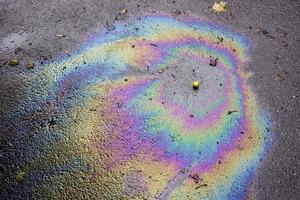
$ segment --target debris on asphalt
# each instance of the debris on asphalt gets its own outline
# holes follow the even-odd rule
[[[16,182],[17,180],[18,182],[24,180],[26,176],[27,175],[25,171],[18,171],[15,178],[16,178]]]
[[[151,46],[158,47],[156,44],[150,43]]]
[[[207,184],[202,184],[194,188],[197,189],[198,189],[202,187],[207,187],[209,185]]]
[[[222,43],[224,40],[224,38],[222,37],[217,37],[218,41]]]
[[[279,59],[279,57],[277,56],[275,56],[273,62],[273,64],[276,64]]]
[[[261,27],[257,27],[256,30],[258,33],[261,33],[267,37],[272,38],[270,39],[274,39],[276,38],[268,33],[270,32],[266,29]]]
[[[52,118],[48,121],[48,125],[50,126],[52,126],[56,125],[56,121],[54,117],[50,117]]]
[[[173,12],[172,13],[173,16],[177,16],[181,15],[182,12],[179,10],[177,9]]]
[[[276,28],[276,32],[280,34],[278,35],[281,37],[287,37],[288,33],[284,30],[280,28]]]
[[[34,63],[30,61],[29,61],[26,66],[28,70],[29,69],[33,69],[34,67]]]
[[[238,150],[243,150],[245,148],[243,147],[239,144],[236,145],[238,146],[236,146]]]
[[[199,175],[198,174],[195,174],[188,176],[193,179],[196,184],[199,183],[200,179]]]
[[[115,20],[122,20],[126,18],[127,18],[128,9],[127,11],[127,9],[124,9],[119,12],[118,13],[116,17],[115,16]]]
[[[120,11],[120,14],[127,14],[128,10],[126,9],[124,9]]]
[[[9,59],[9,64],[13,66],[15,66],[19,64],[19,59],[15,58],[17,57],[13,57]]]
[[[118,102],[117,105],[120,109],[123,105],[122,103]]]
[[[68,50],[64,50],[64,51],[66,54],[67,55],[70,57],[71,55]]]
[[[63,38],[67,36],[63,34],[56,34],[55,36],[59,38]]]
[[[105,26],[108,31],[112,31],[115,30],[115,26],[111,23],[110,24],[107,20],[106,22],[106,26]]]
[[[188,172],[188,171],[189,170],[184,168],[180,170],[181,171],[179,172],[184,174]]]
[[[287,37],[288,34],[286,32],[282,32],[281,34],[280,32],[280,37]]]
[[[197,90],[199,88],[200,84],[200,82],[198,81],[194,81],[192,85],[195,90]]]
[[[22,48],[18,47],[14,50],[15,55],[16,54],[18,54],[21,50],[22,52]]]
[[[284,41],[281,41],[281,46],[286,47],[288,46],[288,43]]]
[[[261,33],[265,35],[269,34],[269,33],[266,29],[259,27],[257,27],[256,30],[258,33]]]
[[[228,110],[227,115],[233,114],[231,113],[239,112],[236,110],[232,110],[230,111],[229,112]]]
[[[280,81],[286,80],[285,79],[285,78],[283,74],[281,73],[279,74],[277,74],[275,78],[275,80]]]
[[[209,63],[209,65],[215,67],[216,66],[218,62],[218,58],[214,58],[210,56]]]
[[[218,3],[215,2],[213,6],[212,7],[212,8],[214,11],[219,13],[220,12],[226,12],[227,10],[227,2],[220,1],[222,2]]]

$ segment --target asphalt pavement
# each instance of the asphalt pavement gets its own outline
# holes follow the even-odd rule
[[[212,8],[214,1],[188,0],[117,1],[99,0],[0,0],[0,199],[238,199],[295,200],[300,199],[300,116],[300,2],[296,0],[256,0],[228,1],[225,12],[215,12]],[[203,139],[200,143],[194,142],[203,137],[193,135],[197,127],[210,133],[220,134],[220,138]],[[237,131],[252,141],[238,143],[233,151],[229,143],[236,141],[229,134]],[[205,126],[213,126],[214,117],[220,113],[221,120],[225,116],[232,117],[230,122],[220,120],[225,126],[210,129]],[[216,106],[223,101],[220,94],[229,99],[232,107],[221,113],[222,107]],[[200,81],[199,90],[193,90],[192,84],[196,80]],[[179,47],[181,53],[169,49]],[[234,129],[235,119],[245,130],[237,125]],[[195,154],[196,150],[201,150],[202,155]],[[210,117],[205,116],[216,108]],[[124,63],[132,66],[128,70]],[[245,165],[238,166],[245,161]]]

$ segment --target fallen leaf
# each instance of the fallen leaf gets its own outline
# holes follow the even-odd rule
[[[16,58],[14,57],[9,59],[9,64],[14,66],[19,64],[19,60]]]
[[[227,2],[220,1],[222,2],[218,3],[215,2],[212,8],[215,12],[226,12],[227,10]]]
[[[16,178],[16,181],[20,181],[24,180],[24,179],[26,176],[27,175],[25,171],[18,171],[15,178]]]
[[[30,61],[31,62],[28,62],[26,66],[28,70],[29,69],[33,69],[34,67],[34,63]]]

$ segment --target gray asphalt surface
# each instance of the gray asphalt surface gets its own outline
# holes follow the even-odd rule
[[[194,15],[208,18],[233,30],[244,34],[252,41],[253,45],[251,52],[252,64],[246,69],[254,73],[250,80],[250,84],[258,96],[259,103],[270,113],[272,121],[272,131],[274,135],[274,143],[269,150],[267,157],[259,169],[253,182],[253,187],[255,191],[255,199],[262,199],[295,200],[300,199],[300,68],[300,2],[296,0],[273,1],[269,0],[255,0],[229,1],[228,12],[220,14],[213,13],[210,8],[214,1],[209,0],[203,1],[197,0],[135,1],[131,0],[123,1],[74,0],[70,1],[46,0],[0,0],[0,120],[5,121],[6,114],[22,101],[22,97],[26,94],[27,83],[22,79],[22,73],[28,73],[27,63],[31,61],[35,63],[35,69],[44,62],[49,62],[60,56],[66,54],[80,44],[81,36],[97,28],[105,26],[106,22],[112,22],[118,12],[123,9],[127,9],[130,17],[143,15],[143,13],[155,10],[167,13],[172,13],[177,9],[181,11],[183,15]],[[8,139],[16,130],[0,131],[0,156],[5,158],[5,153],[10,149]],[[16,66],[10,66],[7,60],[17,52],[20,59],[20,64]],[[4,186],[5,168],[13,167],[1,162],[0,179],[2,189]],[[59,38],[55,36],[62,33],[66,37]]]

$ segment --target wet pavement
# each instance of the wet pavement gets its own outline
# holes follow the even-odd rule
[[[4,199],[242,199],[300,199],[299,145],[300,141],[300,81],[299,54],[300,3],[296,1],[229,1],[226,12],[215,13],[212,9],[214,1],[121,1],[113,3],[109,1],[0,1],[0,126],[1,130],[0,145],[0,196]],[[194,90],[191,84],[196,80],[200,81],[199,90]]]

